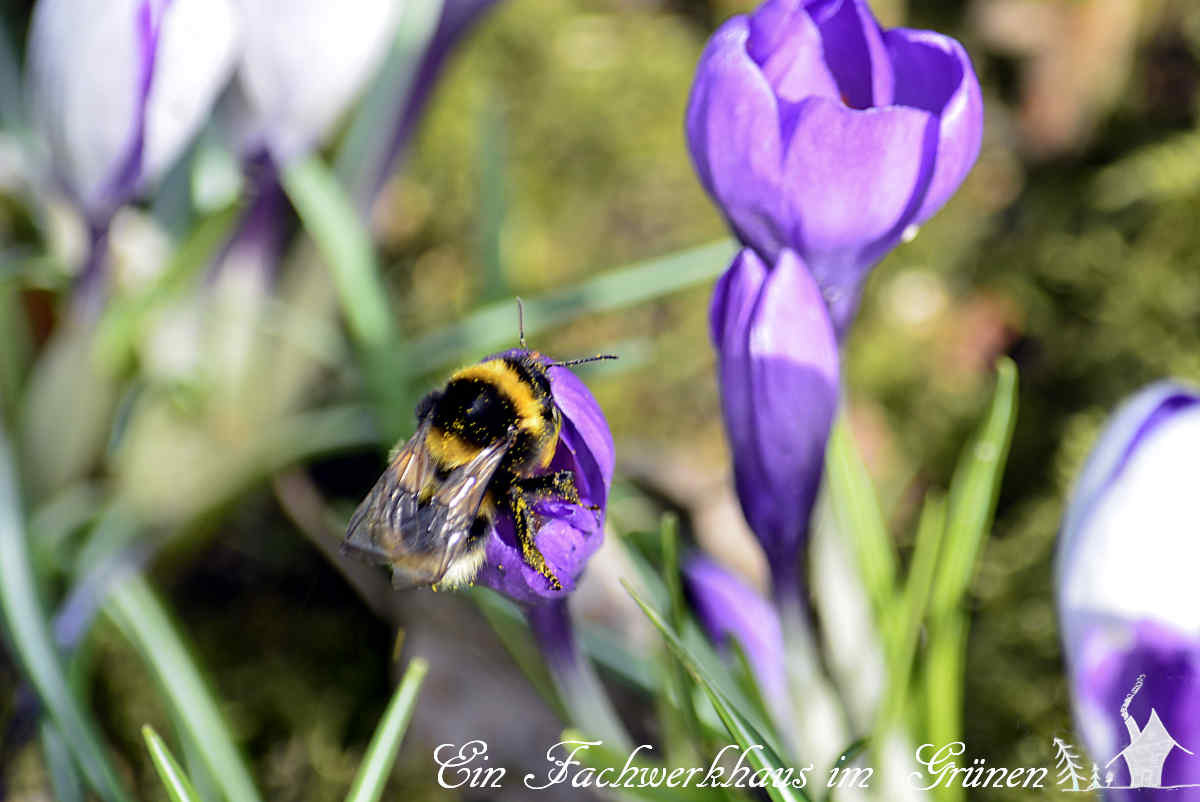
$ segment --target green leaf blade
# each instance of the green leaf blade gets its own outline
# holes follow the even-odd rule
[[[230,802],[257,802],[261,797],[222,717],[212,693],[161,603],[143,578],[135,574],[119,579],[111,591],[104,609],[143,658],[161,687],[167,702],[193,744],[215,785]]]
[[[926,711],[928,737],[935,743],[947,743],[957,740],[962,732],[963,682],[968,624],[964,601],[977,567],[979,555],[990,531],[1007,456],[1015,426],[1017,395],[1017,370],[1012,360],[1004,359],[998,363],[996,386],[990,408],[973,442],[962,455],[951,484],[942,550],[929,601],[929,632],[925,671]],[[941,787],[938,796],[945,802],[954,802],[962,798],[961,787]]]
[[[312,156],[289,165],[283,172],[282,183],[304,226],[328,264],[348,324],[355,341],[368,348],[380,348],[392,339],[393,323],[370,234],[335,176],[318,157]]]
[[[973,443],[962,456],[951,485],[945,540],[946,547],[933,590],[932,607],[936,614],[955,608],[960,603],[972,580],[978,557],[990,528],[1016,420],[1017,374],[1015,363],[1005,358],[998,364],[996,387],[990,409]]]
[[[428,670],[427,662],[417,657],[410,663],[377,728],[347,798],[347,802],[377,802],[381,797],[417,701],[417,696]]]
[[[123,801],[130,799],[107,756],[100,731],[87,710],[80,705],[70,690],[66,675],[55,648],[46,618],[41,609],[22,518],[17,476],[13,453],[5,432],[0,431],[0,614],[11,650],[91,788],[103,799]]]
[[[150,725],[145,725],[142,729],[142,734],[147,746],[154,767],[165,786],[172,802],[200,802],[200,798],[193,788],[189,780],[161,738]]]
[[[704,690],[730,735],[745,753],[747,762],[758,771],[765,771],[772,774],[789,771],[767,740],[741,712],[731,705],[676,634],[656,611],[645,602],[626,582],[626,590],[659,631],[671,652],[679,659],[698,685]],[[764,789],[773,802],[810,802],[810,798],[799,788],[788,784],[767,783]]]
[[[845,416],[840,416],[831,434],[827,451],[827,479],[832,507],[840,530],[846,532],[851,541],[865,585],[873,604],[882,629],[886,630],[884,617],[894,601],[897,564],[895,549],[869,475],[854,443]]]

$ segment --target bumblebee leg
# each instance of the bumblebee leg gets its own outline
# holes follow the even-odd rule
[[[507,496],[507,504],[514,520],[516,536],[521,547],[524,560],[527,564],[549,580],[552,590],[562,590],[562,585],[549,567],[534,540],[537,529],[537,518],[532,506],[533,500],[519,487],[515,486],[509,489]]]
[[[554,498],[562,499],[569,503],[582,506],[596,513],[601,509],[599,505],[591,504],[583,504],[579,496],[574,474],[570,471],[558,471],[553,473],[517,480],[515,484],[539,500]]]
[[[564,470],[537,476],[517,479],[513,484],[533,501],[537,501],[554,498],[561,499],[573,504],[581,504],[573,472]]]

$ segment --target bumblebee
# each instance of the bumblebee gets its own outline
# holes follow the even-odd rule
[[[558,363],[526,347],[522,324],[519,348],[453,372],[445,386],[426,395],[416,406],[417,429],[410,439],[392,451],[388,467],[350,518],[341,552],[391,566],[394,587],[428,586],[453,588],[472,582],[484,562],[487,536],[498,513],[511,516],[525,562],[548,580],[554,590],[563,588],[534,542],[539,523],[534,504],[550,497],[577,504],[581,503],[572,471],[548,471],[558,444],[563,418],[552,396],[548,369],[615,357],[606,355]]]

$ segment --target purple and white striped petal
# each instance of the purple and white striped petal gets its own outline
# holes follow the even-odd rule
[[[1101,764],[1126,749],[1156,718],[1179,745],[1200,752],[1200,585],[1193,570],[1200,561],[1200,510],[1196,505],[1196,477],[1200,472],[1200,393],[1180,385],[1164,383],[1145,389],[1124,405],[1105,429],[1073,491],[1058,545],[1057,587],[1058,605],[1075,711],[1080,732],[1094,758]],[[1159,786],[1200,782],[1200,763],[1178,752],[1167,755]],[[1152,800],[1171,791],[1111,791],[1110,800]],[[1118,758],[1109,768],[1117,785],[1141,781],[1130,775],[1128,761]]]
[[[95,227],[103,227],[115,210],[167,170],[206,118],[214,100],[232,70],[237,40],[236,20],[226,0],[42,0],[35,6],[28,44],[28,90],[36,128],[46,144],[52,168]]]

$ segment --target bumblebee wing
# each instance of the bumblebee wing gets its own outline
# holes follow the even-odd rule
[[[419,515],[419,501],[423,492],[436,478],[435,465],[425,445],[430,423],[423,421],[414,435],[393,453],[390,464],[352,515],[341,548],[341,552],[373,562],[390,562],[402,548],[404,533],[415,526]]]
[[[439,486],[431,498],[429,506],[434,510],[433,533],[430,537],[437,538],[437,532],[445,536],[445,548],[435,581],[439,581],[454,562],[466,552],[469,546],[470,531],[476,519],[488,486],[509,448],[510,441],[499,441],[482,449],[468,462],[454,469]]]
[[[439,581],[452,563],[466,552],[471,528],[488,485],[508,448],[508,442],[498,442],[481,450],[468,462],[439,478],[436,465],[425,445],[430,423],[426,419],[409,441],[397,451],[391,463],[351,518],[341,551],[372,561],[389,564],[393,571],[393,584],[399,587],[434,584]]]

